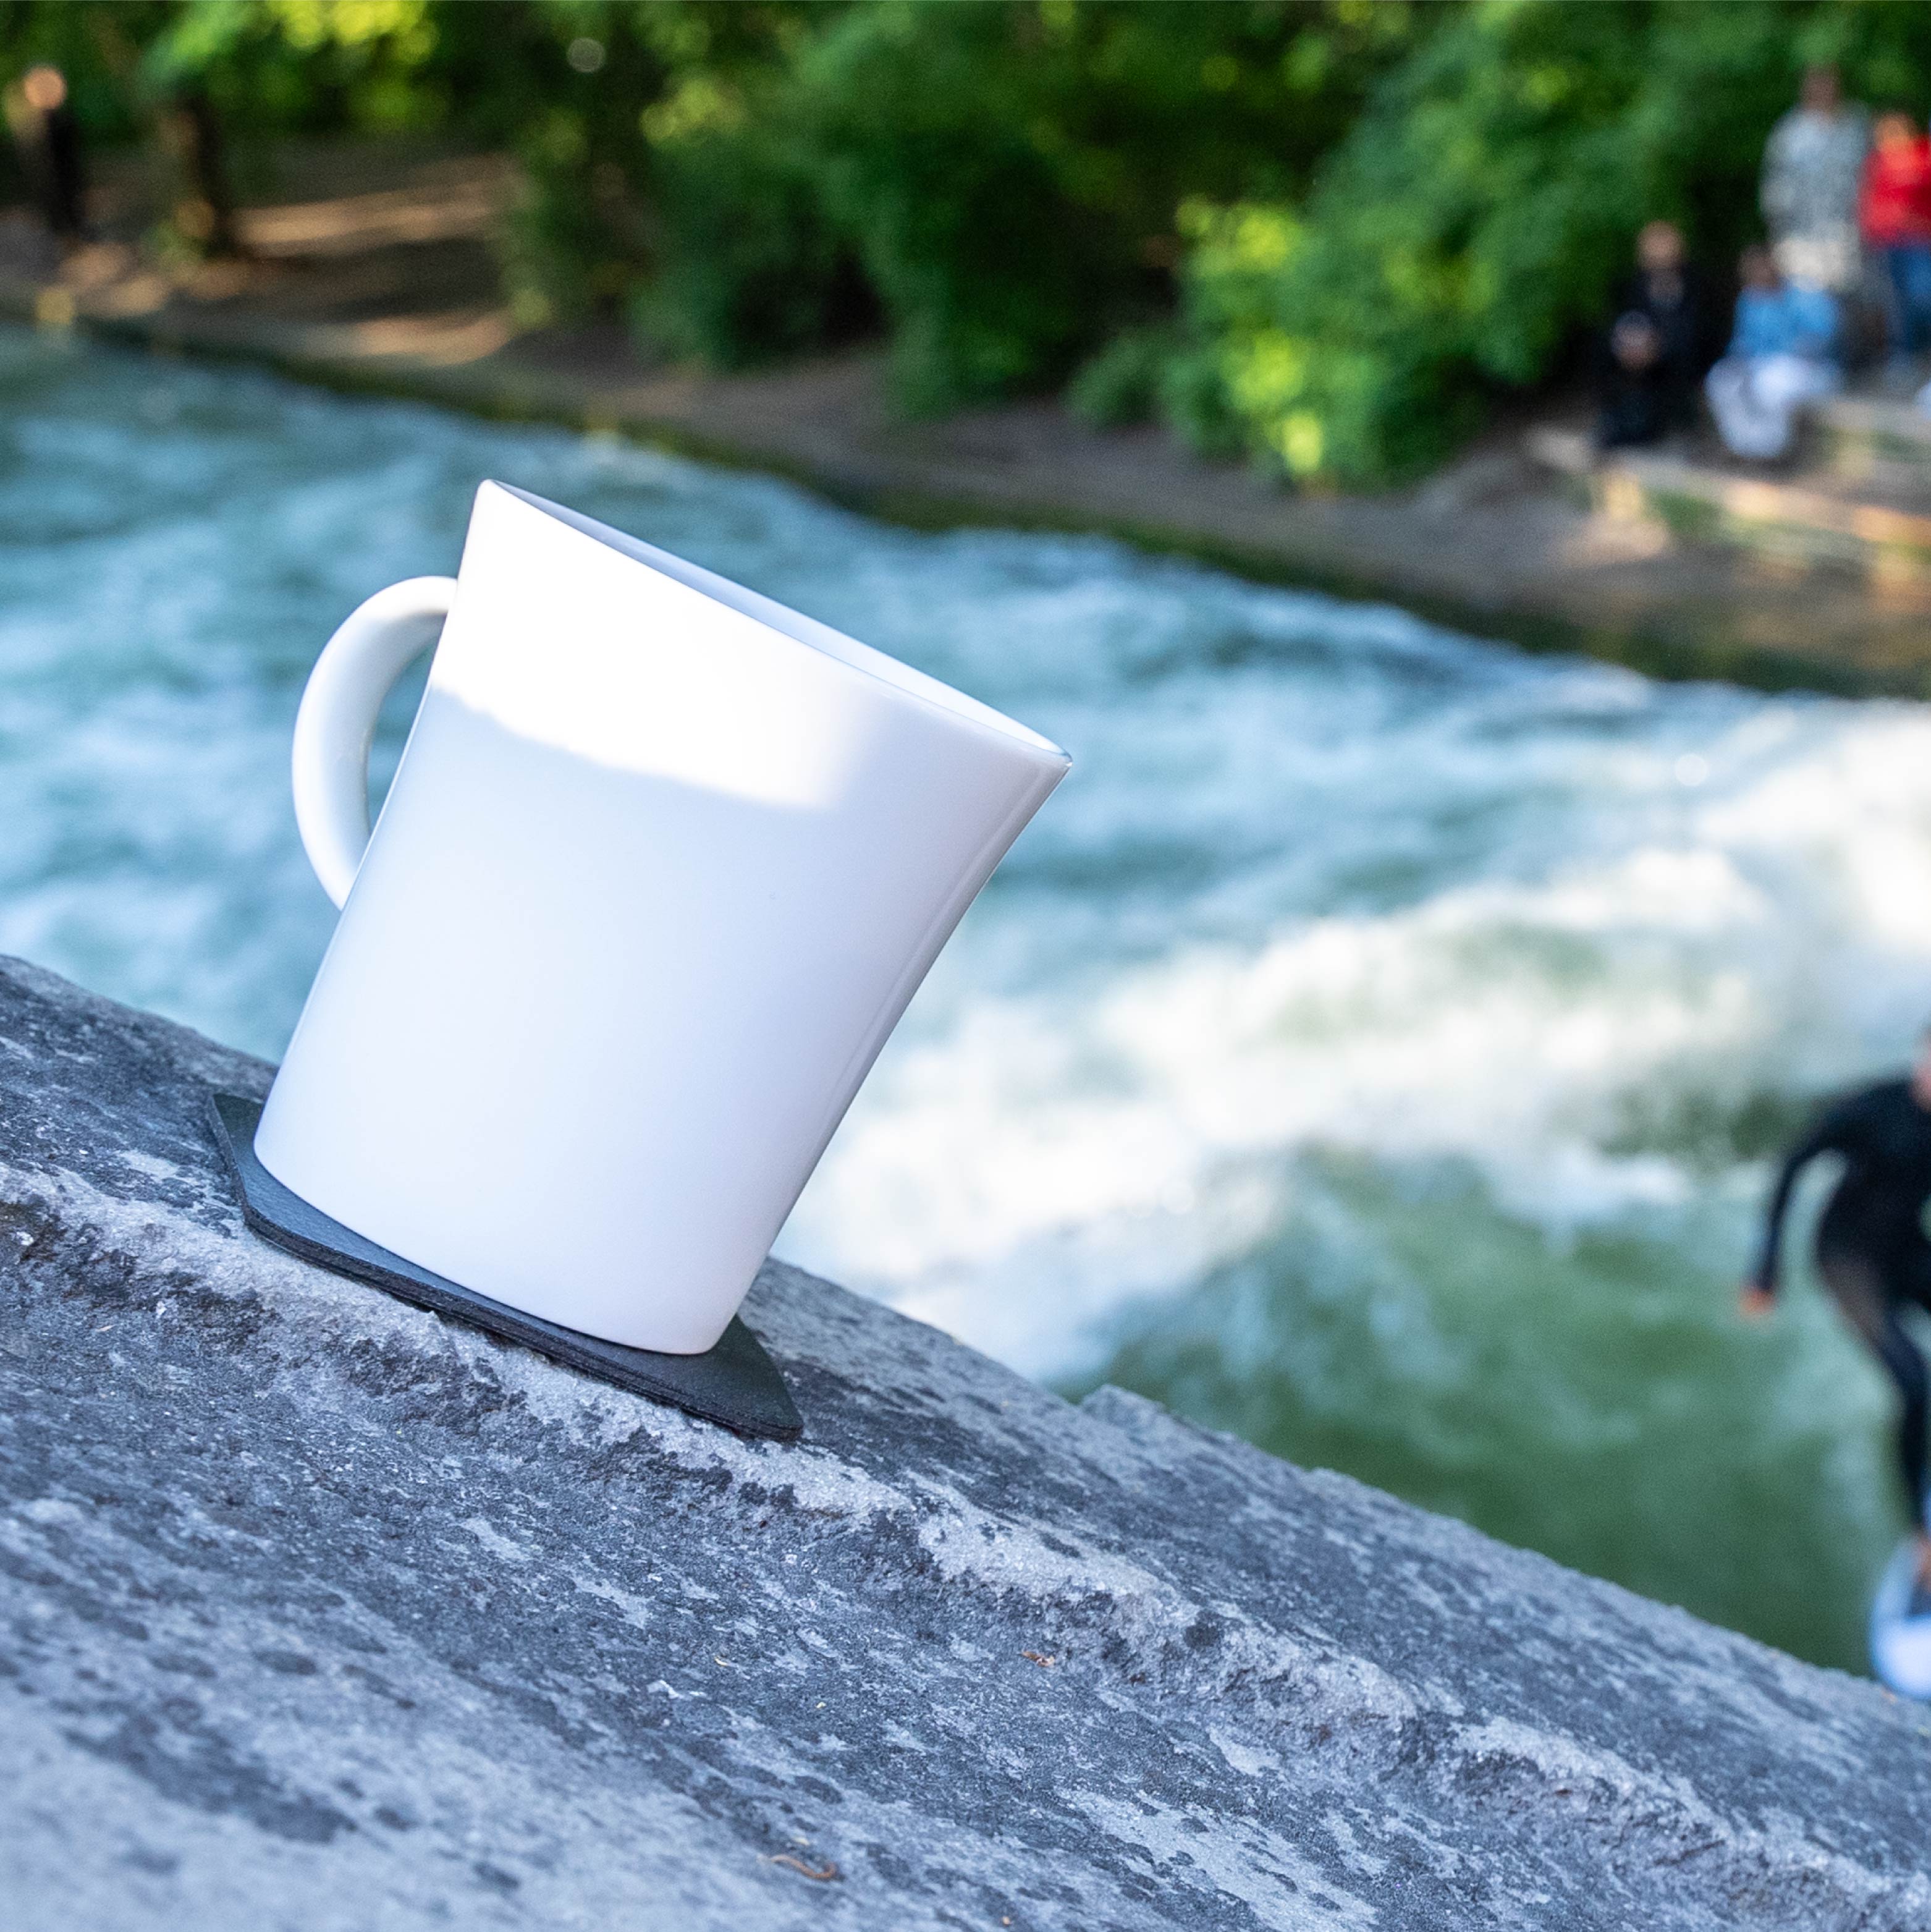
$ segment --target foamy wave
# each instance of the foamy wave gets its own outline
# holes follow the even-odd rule
[[[883,1064],[787,1231],[788,1250],[1037,1370],[1063,1370],[1078,1357],[1079,1334],[1117,1303],[1186,1284],[1249,1247],[1291,1192],[1295,1157],[1318,1148],[1405,1163],[1455,1158],[1474,1170],[1501,1208],[1561,1240],[1579,1227],[1684,1206],[1705,1180],[1670,1153],[1619,1146],[1631,1116],[1681,1094],[1738,1107],[1757,1093],[1815,1090],[1902,1048],[1931,994],[1931,727],[1917,713],[1817,706],[1799,743],[1753,719],[1710,746],[1690,774],[1709,802],[1682,814],[1680,838],[1558,867],[1542,882],[1468,884],[1387,916],[1298,921],[1252,947],[1183,946],[1156,964],[1123,968],[1105,985],[963,1003],[949,1027]],[[1594,827],[1599,846],[1644,830],[1636,814]]]

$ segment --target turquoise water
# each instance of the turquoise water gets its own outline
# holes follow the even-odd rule
[[[330,628],[364,595],[401,576],[453,568],[471,493],[486,475],[561,500],[764,590],[931,670],[1069,746],[1079,764],[970,916],[869,1083],[786,1233],[782,1250],[1074,1391],[1111,1378],[1303,1462],[1333,1466],[1820,1660],[1859,1667],[1863,1594],[1899,1522],[1885,1441],[1885,1393],[1802,1276],[1776,1324],[1744,1332],[1730,1311],[1770,1150],[1825,1088],[1897,1063],[1931,1004],[1931,714],[1920,708],[1654,683],[1615,668],[1518,654],[1381,609],[1260,587],[1093,539],[898,532],[838,512],[785,487],[603,442],[316,394],[256,374],[131,358],[12,332],[0,349],[0,946],[270,1055],[286,1039],[333,916],[298,848],[286,793],[286,743],[303,676]],[[392,703],[376,762],[391,769],[409,707]]]

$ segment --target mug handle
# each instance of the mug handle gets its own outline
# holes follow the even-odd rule
[[[321,884],[339,909],[348,897],[371,834],[367,796],[367,761],[379,711],[388,691],[411,661],[437,641],[457,588],[454,578],[427,576],[406,580],[374,595],[357,608],[329,638],[310,675],[296,717],[292,750],[292,786],[297,825],[307,856]]]

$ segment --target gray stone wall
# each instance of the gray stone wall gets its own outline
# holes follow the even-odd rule
[[[203,1119],[204,1081],[260,1091],[269,1070],[17,964],[0,970],[0,1917],[10,1930],[433,1926],[1142,1928],[1909,1928],[1930,1927],[1931,1716],[1867,1684],[1816,1670],[1328,1474],[1306,1473],[1109,1389],[1075,1408],[934,1332],[787,1268],[768,1268],[745,1312],[790,1376],[807,1421],[801,1445],[751,1444],[287,1258],[244,1233]]]

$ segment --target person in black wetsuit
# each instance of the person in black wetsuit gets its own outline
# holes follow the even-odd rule
[[[1902,1313],[1912,1306],[1931,1312],[1931,1244],[1924,1227],[1924,1210],[1931,1193],[1931,1031],[1927,1031],[1911,1076],[1860,1090],[1830,1106],[1787,1154],[1771,1198],[1760,1258],[1739,1299],[1744,1315],[1755,1319],[1770,1312],[1777,1283],[1782,1225],[1798,1172],[1816,1155],[1833,1152],[1844,1159],[1844,1171],[1817,1226],[1815,1252],[1819,1271],[1840,1310],[1872,1349],[1900,1392],[1898,1456],[1919,1543],[1918,1585],[1912,1608],[1931,1610],[1931,1499],[1927,1490],[1927,1397],[1931,1388],[1925,1358],[1905,1328]]]

